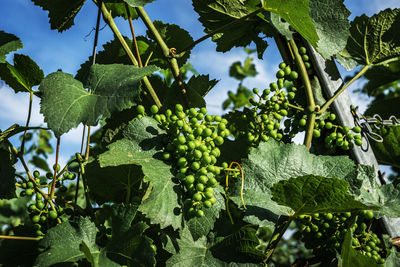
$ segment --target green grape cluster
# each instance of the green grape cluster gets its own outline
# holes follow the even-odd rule
[[[307,70],[308,75],[314,75],[314,71],[310,62],[309,61],[309,57],[307,49],[304,47],[300,47],[299,50],[299,52],[301,56],[305,66]]]
[[[220,154],[220,150],[218,147],[224,143],[224,139],[230,135],[230,131],[227,128],[228,121],[222,117],[207,114],[207,109],[203,107],[199,109],[191,108],[187,110],[183,109],[182,105],[176,104],[174,112],[168,108],[163,114],[159,114],[158,106],[153,106],[149,109],[153,115],[154,119],[158,121],[161,127],[168,132],[164,139],[165,147],[162,159],[169,162],[174,165],[175,175],[182,183],[186,193],[186,198],[184,201],[184,205],[189,215],[200,217],[204,216],[203,208],[210,208],[216,201],[214,195],[213,188],[217,186],[218,182],[218,178],[221,172],[221,167],[215,165]],[[143,106],[139,105],[136,109],[141,116],[145,116],[145,110]],[[222,168],[228,167],[226,163],[223,163]]]
[[[351,228],[351,222],[350,217],[353,215],[349,212],[344,213],[317,213],[310,215],[302,215],[297,218],[297,225],[299,230],[303,235],[303,241],[307,249],[313,249],[315,255],[335,255],[336,251],[340,251],[342,243],[348,230]],[[363,254],[376,260],[377,263],[384,263],[385,252],[383,246],[381,246],[381,241],[377,235],[368,229],[372,222],[374,216],[372,211],[368,210],[364,210],[358,217],[356,223],[352,226],[353,228],[352,246]]]
[[[235,111],[227,115],[231,124],[229,128],[235,137],[239,139],[244,139],[248,143],[249,147],[257,147],[261,141],[267,141],[271,138],[280,141],[284,135],[281,129],[281,122],[283,117],[292,116],[295,112],[290,107],[290,101],[294,100],[297,90],[297,85],[300,85],[298,80],[299,74],[283,61],[279,65],[279,69],[276,74],[277,81],[270,84],[269,88],[263,90],[261,94],[257,88],[253,88],[253,93],[258,96],[258,101],[250,99],[251,107],[246,107],[241,111]]]
[[[55,220],[63,213],[63,208],[60,206],[54,206],[54,210],[51,206],[47,200],[45,200],[43,196],[36,188],[40,188],[49,190],[52,186],[53,174],[49,172],[45,176],[51,181],[47,182],[40,179],[40,173],[36,169],[33,173],[33,175],[35,182],[30,181],[28,182],[23,182],[21,185],[22,191],[20,196],[32,196],[32,202],[28,205],[28,210],[30,217],[30,219],[38,236],[42,236],[47,230],[49,228],[55,224]],[[64,172],[62,176],[57,179],[56,184],[56,188],[62,189],[61,182],[65,180],[71,180],[75,179],[75,174],[68,172]],[[55,166],[58,170],[60,169],[59,165]]]

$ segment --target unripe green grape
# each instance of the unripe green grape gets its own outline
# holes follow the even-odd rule
[[[208,180],[208,177],[205,175],[200,175],[198,179],[198,182],[203,184],[207,184]]]
[[[306,68],[306,69],[310,69],[311,68],[311,64],[308,62],[304,62],[304,64]]]
[[[31,222],[35,224],[38,223],[40,220],[40,216],[38,215],[34,215],[36,216],[33,216],[31,220],[33,221]]]
[[[354,142],[357,146],[362,146],[362,140],[358,139],[355,139]]]
[[[283,109],[282,109],[279,111],[280,115],[285,116],[289,115],[288,114],[287,110]]]
[[[36,170],[33,172],[33,176],[36,178],[38,178],[40,176],[40,172]]]
[[[293,80],[299,79],[298,78],[298,73],[296,71],[292,71],[290,74],[290,78]]]
[[[210,115],[206,115],[204,118],[205,121],[207,122],[211,122],[212,120],[212,116]]]
[[[343,129],[343,133],[346,134],[349,132],[350,128],[348,126],[344,126]]]
[[[201,193],[198,192],[193,195],[193,200],[196,201],[201,201],[202,197]]]
[[[218,136],[214,141],[216,145],[220,146],[221,145],[224,143],[224,139],[222,137]]]
[[[175,111],[178,112],[182,112],[183,110],[183,106],[180,104],[176,104],[175,107]]]
[[[189,175],[185,177],[185,183],[188,185],[190,185],[194,183],[195,179],[193,175]]]
[[[325,128],[327,129],[331,129],[333,126],[334,125],[330,122],[328,122],[325,124]]]
[[[306,54],[307,53],[307,49],[304,47],[300,47],[299,49],[299,53],[302,55]]]
[[[259,93],[259,92],[258,88],[253,88],[253,90],[252,90],[254,94],[258,95]]]
[[[47,221],[47,217],[45,215],[41,215],[40,218],[41,223],[42,222],[46,222]]]
[[[362,213],[364,218],[368,220],[372,219],[374,216],[373,212],[370,210],[363,210]]]
[[[295,97],[295,93],[293,92],[289,92],[287,96],[287,97],[289,100],[293,100]]]
[[[151,113],[153,114],[157,114],[159,110],[159,109],[156,105],[152,105],[150,108]]]
[[[30,188],[29,188],[25,190],[25,193],[27,196],[31,196],[33,194],[34,190]]]
[[[321,135],[319,130],[315,129],[313,131],[313,136],[317,138],[321,137],[319,136]]]
[[[212,203],[208,200],[207,200],[203,202],[203,204],[206,208],[210,208],[212,205]]]
[[[56,172],[60,171],[60,165],[58,164],[54,164],[53,166],[53,170],[57,171]]]
[[[305,54],[303,55],[302,56],[303,61],[309,61],[309,59],[308,55]]]
[[[40,210],[41,210],[44,208],[44,204],[41,200],[40,203],[38,200],[36,203],[36,207]]]
[[[329,116],[329,120],[334,121],[336,119],[336,115],[333,113],[332,112]]]
[[[304,127],[306,124],[306,119],[303,118],[299,120],[299,126]]]
[[[137,113],[140,114],[144,115],[145,113],[145,109],[143,105],[138,105],[136,108]]]
[[[197,162],[192,162],[191,165],[191,169],[196,170],[198,170],[200,168],[200,164]]]
[[[51,220],[52,218],[53,220],[57,218],[58,217],[57,212],[56,212],[53,210],[49,211],[49,214],[48,214]]]
[[[197,210],[196,213],[196,217],[203,217],[204,216],[204,212],[201,210]]]
[[[278,87],[277,83],[273,82],[271,83],[270,84],[270,89],[271,91],[275,91],[279,88]]]
[[[284,77],[285,76],[285,72],[282,70],[278,70],[276,74],[276,77],[279,79]]]
[[[352,128],[352,131],[356,133],[361,133],[361,128],[358,126],[356,126]]]
[[[287,66],[286,63],[282,62],[279,64],[279,68],[282,70]]]
[[[290,75],[290,74],[292,71],[290,66],[286,66],[283,70],[285,75],[286,76]]]
[[[187,161],[186,158],[182,157],[178,159],[177,164],[179,167],[183,167],[187,165]]]
[[[346,136],[347,139],[351,140],[355,139],[354,138],[353,134],[349,133],[347,133]]]

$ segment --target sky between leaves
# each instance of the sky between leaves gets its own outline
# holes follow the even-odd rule
[[[92,29],[95,25],[97,10],[96,6],[88,0],[75,20],[75,26],[61,34],[49,28],[47,13],[28,0],[0,0],[0,8],[3,12],[0,21],[0,30],[14,34],[22,40],[25,49],[18,50],[17,53],[27,54],[44,70],[45,76],[61,68],[65,72],[75,75],[80,66],[91,55],[94,35]],[[236,91],[237,81],[228,76],[229,66],[236,61],[243,61],[247,54],[241,49],[234,49],[224,54],[215,52],[216,45],[208,40],[195,47],[189,60],[200,74],[210,74],[210,78],[221,80],[214,88],[206,98],[208,110],[213,114],[222,113],[221,104],[226,97],[228,90]],[[153,20],[161,20],[168,23],[174,23],[189,31],[193,38],[197,39],[203,35],[203,29],[197,15],[194,11],[189,0],[158,0],[145,6],[146,10]],[[29,98],[28,94],[21,93],[15,94],[0,79],[0,129],[4,130],[14,123],[25,124]],[[250,88],[256,87],[264,89],[274,78],[281,59],[272,39],[264,55],[264,61],[257,60],[255,55],[254,63],[259,74],[254,78],[249,78],[245,81],[244,85]],[[365,13],[369,16],[387,8],[400,8],[400,0],[346,0],[345,4],[352,13],[350,19]],[[81,127],[70,131],[62,137],[61,150],[61,163],[64,164],[71,155],[80,149]],[[43,117],[39,112],[39,100],[34,98],[31,125],[44,125]],[[99,50],[106,41],[113,39],[111,30],[106,26],[99,34]],[[123,35],[130,36],[128,23],[122,19],[117,19],[116,22]],[[144,35],[146,30],[141,21],[135,20],[134,25],[136,35]],[[351,99],[364,110],[367,99],[363,99],[358,96]],[[344,69],[340,67],[343,76],[347,75]],[[54,162],[54,154],[49,159]],[[101,27],[106,24],[101,20]]]

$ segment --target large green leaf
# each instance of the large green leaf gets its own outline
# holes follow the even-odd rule
[[[162,139],[164,131],[159,128],[155,120],[146,117],[139,119],[135,119],[128,124],[123,133],[124,138],[115,142],[108,146],[108,151],[99,156],[100,167],[117,166],[131,164],[140,165],[145,176],[145,179],[150,182],[153,188],[148,198],[143,201],[139,208],[151,221],[154,224],[160,224],[161,229],[171,225],[175,229],[180,228],[182,223],[182,211],[179,202],[178,196],[180,189],[174,180],[169,165],[162,161],[159,157],[163,148]]]
[[[140,266],[155,266],[155,251],[151,248],[152,240],[144,235],[144,231],[149,227],[143,222],[134,223],[133,221],[135,217],[137,208],[136,206],[128,205],[129,206],[121,205],[113,205],[112,208],[111,222],[112,228],[112,237],[106,248],[106,253],[108,257],[119,264],[131,267]],[[102,265],[98,267],[105,266],[106,265]]]
[[[48,17],[49,15],[51,29],[56,29],[61,32],[70,28],[74,23],[74,19],[77,14],[80,10],[86,0],[50,0],[52,1],[46,0],[32,0],[34,4],[40,6],[44,10],[49,11]]]
[[[319,38],[316,49],[324,58],[328,58],[342,50],[343,50],[346,45],[350,26],[348,18],[351,12],[346,7],[343,2],[345,0],[309,0],[310,10],[310,15],[313,21]]]
[[[37,258],[35,264],[38,266],[51,266],[58,263],[76,262],[77,260],[85,258],[85,253],[80,248],[83,242],[84,246],[97,260],[100,255],[99,247],[95,244],[97,230],[95,224],[88,218],[80,218],[75,222],[64,222],[50,229],[44,238],[40,241],[39,246],[46,249]],[[107,265],[110,266],[118,266],[116,265]]]
[[[217,43],[217,51],[224,52],[228,51],[234,47],[246,47],[253,41],[255,42],[257,47],[258,57],[261,58],[267,46],[267,42],[263,38],[259,37],[260,32],[271,37],[274,32],[273,28],[264,20],[263,20],[258,17],[252,17],[237,24],[232,28],[228,28],[212,36],[212,40]],[[199,15],[199,20],[205,28],[205,33],[210,33],[225,25],[236,21],[242,17],[247,15],[251,12],[246,7],[244,1],[218,0],[212,0],[196,1],[192,1],[194,9]]]
[[[170,258],[166,261],[166,266],[183,267],[191,266],[202,267],[212,267],[223,266],[223,262],[213,257],[209,247],[207,245],[207,237],[202,237],[195,241],[194,241],[188,228],[184,228],[179,235],[181,235],[177,242],[179,250]]]
[[[15,170],[14,165],[16,161],[12,153],[7,145],[3,143],[0,143],[0,199],[10,199],[15,197],[15,189],[16,191],[15,182]]]
[[[304,38],[312,45],[317,48],[317,43],[319,39],[317,33],[316,28],[310,16],[309,0],[294,0],[290,1],[282,0],[272,0],[270,1],[265,1],[266,4],[265,8],[271,12],[271,18],[272,16],[271,22],[282,34],[287,35],[291,35],[288,30],[288,23]],[[284,22],[280,19],[277,18],[283,18]]]
[[[369,105],[367,110],[365,111],[364,115],[371,116],[375,114],[379,114],[380,115],[382,119],[389,119],[390,116],[400,117],[400,111],[398,107],[399,107],[400,103],[400,97],[394,97],[392,98],[387,98],[380,100],[375,100]]]
[[[189,45],[194,41],[193,39],[187,31],[174,24],[167,24],[157,20],[153,22],[153,23],[162,38],[170,49],[174,48],[178,51],[182,50]],[[157,61],[153,63],[161,68],[165,69],[169,68],[169,64],[166,60],[160,47],[158,46],[155,51],[154,55],[155,59],[160,59]],[[177,58],[178,65],[181,66],[186,63],[187,60],[190,56],[190,50],[181,57]],[[155,41],[155,38],[151,31],[147,30],[147,35]]]
[[[15,92],[22,92],[31,91],[32,87],[39,84],[44,77],[44,73],[36,63],[28,56],[19,54],[14,54],[14,66],[8,63],[4,63],[0,64],[0,78],[6,82]]]
[[[125,2],[130,6],[133,7],[138,7],[143,6],[156,0],[122,0]]]
[[[113,18],[117,17],[121,17],[128,20],[129,16],[127,10],[126,5],[124,0],[103,0],[104,3],[107,9]],[[128,6],[129,13],[132,19],[137,19],[138,15],[134,7]]]
[[[186,225],[189,229],[195,241],[196,240],[201,237],[206,235],[214,228],[214,224],[217,218],[219,218],[221,210],[225,208],[225,204],[224,199],[221,194],[222,190],[223,189],[219,188],[214,190],[214,196],[217,201],[212,207],[204,209],[204,216],[200,217],[194,217],[189,219],[186,223]]]
[[[143,77],[152,73],[158,69],[154,66],[150,66],[142,68],[117,64],[109,65],[98,65],[96,64],[91,67],[85,86],[91,89],[91,93],[85,90],[81,82],[74,79],[72,75],[61,72],[56,72],[48,75],[42,82],[38,90],[42,93],[41,106],[41,113],[43,113],[46,121],[57,137],[82,123],[86,125],[96,125],[100,118],[106,118],[110,116],[112,112],[122,110],[133,106],[137,101],[140,91],[140,81]]]
[[[320,176],[308,175],[277,182],[271,189],[273,198],[271,198],[279,204],[290,207],[297,215],[324,212],[342,212],[360,210],[366,209],[368,207],[353,199],[355,198],[348,193],[349,183],[343,179],[333,178],[328,178]]]
[[[370,143],[375,155],[377,159],[380,164],[389,165],[400,167],[400,126],[396,126],[394,127],[389,127],[376,131],[379,134],[383,137],[383,142],[377,142],[371,141]]]
[[[23,48],[22,42],[21,42],[19,38],[12,34],[10,34],[0,30],[0,63],[5,63],[6,57],[7,54],[13,51]]]
[[[270,141],[264,143],[260,143],[259,147],[252,150],[247,159],[242,160],[242,166],[244,173],[244,184],[243,197],[247,208],[244,220],[254,224],[259,224],[263,226],[269,226],[277,221],[279,215],[290,213],[289,208],[279,205],[271,199],[271,189],[275,183],[279,181],[306,175],[316,175],[326,177],[333,177],[347,180],[351,177],[357,177],[358,172],[355,164],[347,156],[317,156],[308,152],[304,145],[286,144]],[[242,206],[240,198],[240,182],[236,182],[233,194],[232,199],[237,205]]]
[[[362,92],[366,93],[371,96],[376,96],[382,94],[386,90],[397,86],[400,82],[400,60],[399,60],[385,64],[374,66],[368,69],[368,71],[364,74],[364,78],[369,81],[362,87]]]
[[[85,176],[89,189],[90,194],[95,201],[99,204],[102,204],[106,202],[122,203],[127,201],[127,197],[132,197],[133,190],[139,185],[138,181],[144,177],[140,167],[135,165],[126,165],[107,167],[101,168],[96,160],[94,160],[87,165],[86,164],[85,172]]]
[[[400,9],[386,9],[370,17],[366,16],[365,14],[355,18],[351,23],[350,34],[346,47],[340,54],[338,60],[346,69],[350,70],[358,64],[365,65],[371,65],[378,64],[387,60],[400,56]]]

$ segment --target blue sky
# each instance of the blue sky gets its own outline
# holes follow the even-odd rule
[[[55,71],[60,68],[65,72],[75,74],[83,62],[91,55],[94,33],[87,36],[95,25],[97,9],[95,5],[89,0],[85,4],[75,19],[75,25],[70,29],[62,33],[50,29],[48,22],[48,14],[28,0],[0,0],[0,9],[2,13],[0,20],[0,30],[14,34],[22,40],[24,48],[16,52],[29,55],[44,71],[46,75]],[[195,47],[189,60],[200,74],[210,74],[210,78],[221,80],[206,98],[210,113],[220,113],[222,101],[226,98],[227,90],[236,90],[237,82],[228,76],[228,67],[235,61],[243,61],[246,55],[242,49],[234,49],[227,53],[215,53],[215,44],[208,40]],[[151,19],[161,20],[168,23],[174,23],[189,31],[195,40],[203,35],[203,29],[198,19],[198,15],[193,11],[190,0],[159,0],[145,6],[145,8]],[[0,129],[4,130],[14,123],[25,124],[29,95],[21,93],[16,94],[0,81]],[[246,80],[245,85],[250,88],[254,87],[265,88],[274,78],[277,66],[281,60],[273,41],[269,39],[270,45],[266,51],[263,61],[258,60],[254,61],[259,75],[255,78]],[[364,13],[371,15],[388,7],[393,8],[400,7],[400,0],[353,0],[344,2],[352,13],[350,19]],[[61,161],[65,162],[72,154],[79,150],[81,130],[75,129],[62,137],[61,150],[65,152],[61,156]],[[43,117],[40,113],[38,98],[34,101],[31,125],[44,125]],[[99,50],[106,41],[113,39],[111,31],[106,26],[99,34]],[[130,36],[128,23],[122,19],[117,19],[116,22],[123,35]],[[134,24],[136,35],[142,35],[146,32],[141,21],[135,20]],[[358,96],[352,100],[358,105],[364,106],[367,99],[363,99]],[[101,20],[101,26],[106,24]],[[13,57],[9,56],[10,62]]]

